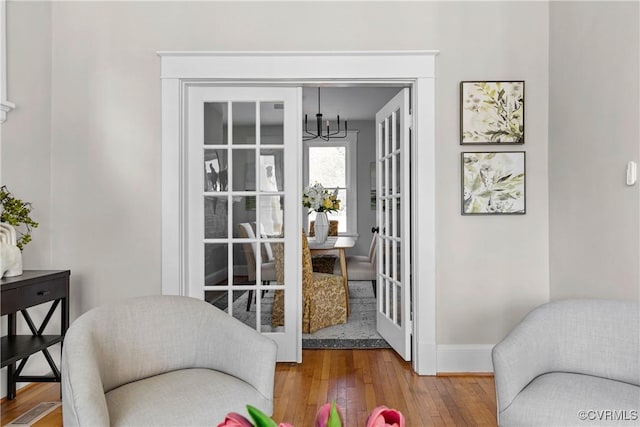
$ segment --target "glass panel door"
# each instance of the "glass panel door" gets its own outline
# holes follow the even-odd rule
[[[376,115],[377,167],[377,214],[379,230],[377,250],[378,268],[377,292],[378,298],[377,329],[380,334],[400,356],[407,360],[411,358],[411,291],[410,281],[409,188],[409,127],[410,123],[409,108],[409,89],[403,89],[382,108]]]
[[[215,87],[190,87],[188,94],[188,177],[189,295],[203,299],[250,327],[268,335],[278,343],[278,361],[297,361],[301,353],[298,327],[300,260],[300,228],[299,210],[301,192],[298,165],[298,88]]]

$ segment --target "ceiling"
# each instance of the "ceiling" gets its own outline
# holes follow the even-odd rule
[[[375,114],[402,88],[398,87],[349,86],[351,87],[322,87],[320,91],[321,102],[320,111],[323,115],[323,127],[326,120],[330,120],[332,129],[334,129],[337,115],[340,114],[341,128],[345,120],[349,121],[360,120],[375,120]],[[303,115],[308,114],[308,126],[310,130],[316,128],[316,115],[318,111],[318,86],[303,87]],[[246,102],[235,102],[233,108],[233,120],[236,125],[250,125],[255,124],[256,108],[254,103]],[[260,108],[261,123],[266,125],[277,124],[282,124],[283,118],[282,102],[262,102]],[[213,102],[208,106],[212,110],[217,111],[226,123],[227,119],[226,103]]]
[[[321,112],[324,120],[329,120],[333,123],[336,119],[336,114],[340,115],[341,122],[345,120],[375,120],[375,114],[402,88],[396,87],[322,87],[320,91],[321,105]],[[315,116],[318,111],[318,92],[317,87],[303,87],[303,115],[308,114],[309,125],[315,124]]]

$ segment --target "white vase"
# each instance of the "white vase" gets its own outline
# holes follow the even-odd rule
[[[16,232],[12,225],[2,222],[0,224],[0,277],[11,277],[18,276],[23,274],[22,261],[22,253],[16,244],[17,240]]]
[[[316,242],[320,243],[324,243],[327,239],[329,228],[329,223],[326,212],[319,212],[316,214],[314,228],[315,238]]]

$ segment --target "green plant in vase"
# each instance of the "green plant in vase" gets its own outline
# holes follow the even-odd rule
[[[33,229],[38,227],[38,222],[34,221],[30,216],[32,208],[31,204],[15,197],[14,197],[5,184],[0,189],[0,205],[2,208],[0,215],[0,221],[10,225],[16,230],[16,246],[22,251],[27,244],[31,241],[31,233]]]

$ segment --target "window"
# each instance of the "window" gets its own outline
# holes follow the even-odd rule
[[[330,191],[338,190],[338,199],[342,201],[340,211],[328,214],[329,220],[338,220],[338,230],[340,234],[357,235],[357,197],[356,192],[357,184],[356,180],[357,162],[357,131],[349,132],[346,138],[327,141],[319,140],[304,141],[304,187],[319,182]],[[315,213],[311,212],[306,219],[307,230],[309,222],[315,219]]]

